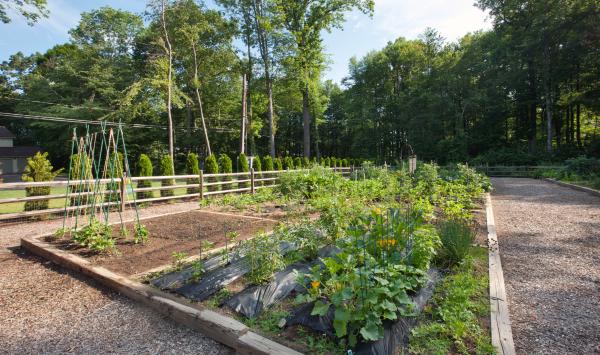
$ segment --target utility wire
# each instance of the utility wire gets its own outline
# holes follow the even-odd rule
[[[20,119],[43,121],[63,123],[80,124],[100,125],[104,123],[109,126],[117,126],[122,125],[125,127],[134,128],[157,129],[167,130],[167,126],[142,124],[128,123],[121,123],[99,120],[89,120],[49,116],[33,115],[14,113],[10,113],[0,112],[0,117]],[[209,130],[220,132],[237,132],[238,130],[219,127],[209,128]],[[179,129],[179,131],[187,131],[184,129]],[[199,131],[199,128],[195,129]]]

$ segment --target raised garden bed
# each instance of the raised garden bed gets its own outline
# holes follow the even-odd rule
[[[49,239],[55,246],[88,259],[95,265],[101,266],[123,275],[131,275],[140,273],[172,262],[174,253],[181,255],[191,256],[199,253],[202,241],[208,241],[212,244],[212,248],[224,247],[227,241],[227,233],[234,232],[240,234],[235,240],[244,240],[262,231],[271,231],[277,222],[272,220],[194,210],[146,219],[140,222],[148,229],[150,237],[148,241],[142,244],[135,244],[131,238],[122,238],[116,240],[116,251],[109,253],[92,253],[87,249],[74,244],[67,233],[62,239]],[[129,222],[124,225],[129,231],[129,235],[133,235],[134,222]],[[113,235],[120,235],[120,226],[116,224],[113,228]]]

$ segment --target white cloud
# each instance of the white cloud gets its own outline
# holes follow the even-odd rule
[[[461,37],[468,32],[490,27],[490,23],[485,21],[486,16],[484,12],[473,6],[473,0],[421,0],[417,1],[387,0],[376,0],[373,21],[374,32],[392,40],[400,36],[415,38],[428,27],[436,28],[446,39],[453,41]]]

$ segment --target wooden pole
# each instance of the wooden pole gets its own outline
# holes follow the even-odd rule
[[[123,174],[121,178],[120,195],[120,210],[122,213],[125,209],[126,191],[126,185],[127,177],[126,172],[123,172]]]
[[[254,194],[255,192],[255,177],[254,168],[251,168],[250,171],[251,189],[251,193]]]
[[[203,200],[204,194],[204,183],[203,170],[200,170],[199,175],[199,199],[202,200]]]

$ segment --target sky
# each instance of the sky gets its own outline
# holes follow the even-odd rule
[[[338,83],[348,74],[348,64],[351,57],[355,56],[359,58],[373,50],[381,49],[388,42],[400,37],[415,39],[428,27],[436,28],[447,41],[455,41],[469,32],[491,28],[491,22],[484,12],[473,6],[473,0],[375,0],[375,12],[372,18],[359,12],[348,13],[343,29],[335,29],[330,33],[323,33],[325,48],[329,58],[329,69],[324,75],[325,79],[331,79]],[[57,44],[67,42],[69,38],[68,31],[78,23],[81,12],[87,11],[104,6],[110,6],[138,13],[145,10],[146,0],[48,0],[50,15],[32,27],[27,25],[21,17],[14,15],[11,24],[0,24],[0,61],[6,61],[11,54],[21,51],[26,54],[44,51]],[[206,1],[207,7],[214,7],[212,1]]]

